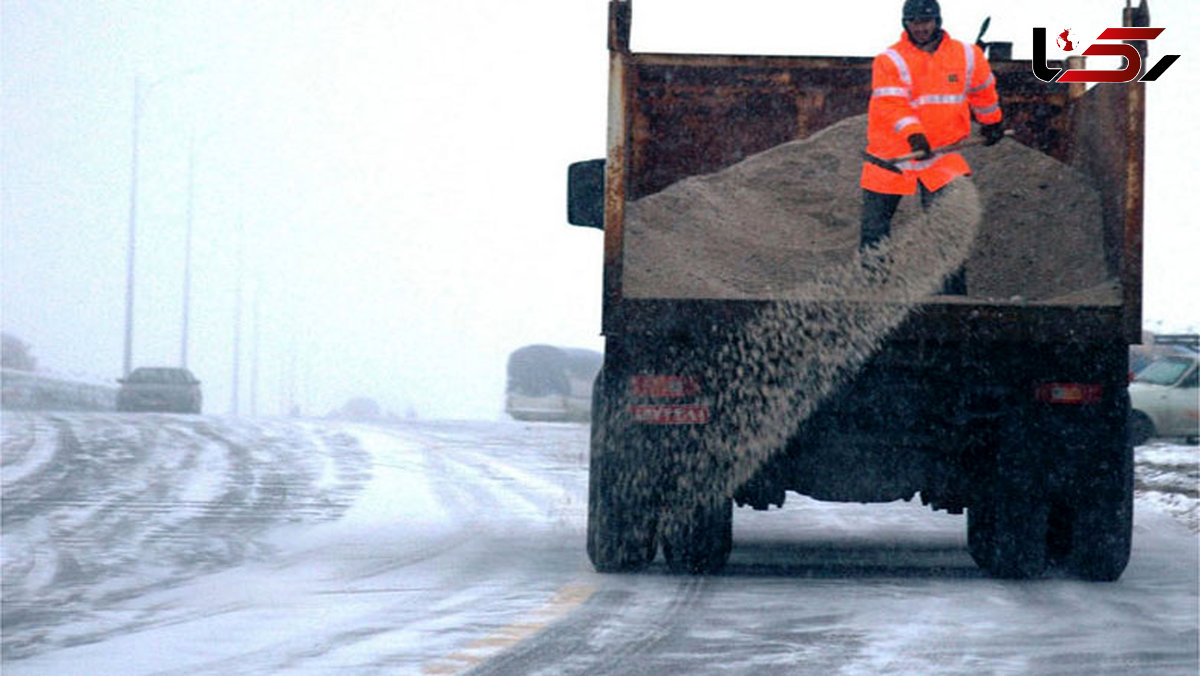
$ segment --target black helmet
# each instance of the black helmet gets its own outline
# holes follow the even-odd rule
[[[940,7],[937,0],[906,0],[903,7],[902,16],[902,26],[912,41],[922,47],[931,44],[935,45],[940,44],[942,20],[940,12]],[[936,29],[928,40],[923,44],[916,41],[906,22],[911,21],[932,20],[936,20]]]
[[[925,20],[932,19],[941,20],[940,7],[937,0],[906,0],[903,7],[902,16],[902,20]]]

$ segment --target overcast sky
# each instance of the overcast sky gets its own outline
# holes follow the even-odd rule
[[[607,62],[605,0],[140,0],[2,0],[0,119],[3,328],[28,342],[45,369],[112,381],[122,370],[135,80],[141,81],[133,364],[176,364],[180,360],[185,239],[190,193],[194,236],[188,364],[205,383],[207,412],[226,413],[232,404],[235,310],[241,293],[240,409],[250,412],[253,369],[257,363],[257,412],[277,413],[293,398],[306,413],[325,413],[354,395],[371,396],[391,410],[440,417],[498,417],[502,408],[505,358],[515,347],[538,341],[600,349],[601,232],[565,224],[566,164],[604,153]],[[1196,176],[1197,40],[1200,35],[1194,0],[1152,0],[1153,25],[1168,28],[1151,46],[1152,55],[1183,54],[1161,80],[1149,85],[1145,312],[1148,326],[1171,330],[1200,328],[1197,224],[1191,217],[1190,181]],[[899,37],[900,0],[797,2],[793,0],[634,0],[633,48],[640,51],[872,55]],[[1031,56],[1031,27],[1070,28],[1083,41],[1118,23],[1124,0],[1027,1],[942,0],[946,28],[957,37],[973,40],[984,17],[993,16],[988,38],[1011,40],[1018,59]]]

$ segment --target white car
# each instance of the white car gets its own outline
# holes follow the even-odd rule
[[[1160,358],[1139,371],[1128,387],[1132,407],[1129,431],[1134,444],[1141,444],[1153,437],[1182,437],[1195,444],[1200,435],[1200,416],[1198,412],[1198,400],[1200,396],[1200,370],[1196,356],[1179,355]]]

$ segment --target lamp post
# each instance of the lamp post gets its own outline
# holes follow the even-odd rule
[[[251,417],[257,417],[258,379],[259,355],[259,308],[260,284],[255,283],[254,296],[252,303],[252,347],[249,402]]]
[[[195,73],[199,69],[193,68],[176,74],[158,79],[143,87],[140,76],[135,75],[132,117],[132,133],[130,203],[128,223],[126,269],[125,316],[123,360],[123,376],[127,376],[132,368],[133,318],[134,312],[134,280],[136,249],[136,234],[138,210],[139,157],[140,125],[142,110],[146,97],[159,85],[171,80],[177,80]]]
[[[195,137],[193,133],[189,141],[187,199],[184,272],[183,285],[180,363],[181,368],[187,368],[188,355],[189,321],[191,286],[192,241],[194,205],[195,147]]]
[[[230,411],[233,416],[239,416],[240,364],[243,279],[244,269],[244,225],[238,230],[237,243],[237,263],[235,297],[232,366],[232,382]]]
[[[133,327],[135,249],[136,239],[139,131],[142,102],[141,79],[135,75],[132,121],[132,144],[130,202],[127,242],[125,310],[123,366],[122,376],[128,376],[131,370]]]
[[[185,244],[181,306],[182,308],[180,350],[180,366],[186,369],[188,365],[190,326],[190,306],[192,282],[193,242],[196,182],[197,153],[204,148],[207,141],[216,131],[212,130],[197,138],[194,128],[189,138]]]

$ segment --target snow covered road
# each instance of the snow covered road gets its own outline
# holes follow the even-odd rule
[[[725,573],[707,578],[673,577],[659,563],[640,576],[600,576],[592,572],[585,553],[587,426],[504,422],[416,422],[382,428],[316,421],[246,420],[162,415],[6,414],[3,419],[2,659],[5,674],[516,674],[886,674],[1195,674],[1200,665],[1196,448],[1159,443],[1140,448],[1133,561],[1116,584],[1090,584],[1061,578],[1017,583],[984,578],[966,554],[964,517],[934,513],[916,504],[832,505],[790,496],[786,508],[766,513],[736,510],[734,552]]]

